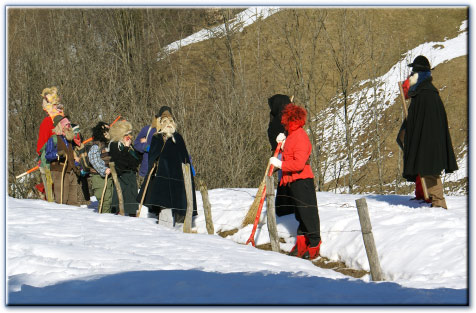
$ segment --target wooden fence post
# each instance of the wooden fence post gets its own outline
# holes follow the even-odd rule
[[[214,227],[211,212],[211,205],[209,201],[208,193],[207,188],[205,182],[201,179],[197,177],[196,179],[198,184],[199,188],[202,198],[203,205],[205,218],[206,222],[206,227],[208,234],[214,234]]]
[[[192,216],[193,212],[193,198],[190,169],[190,165],[182,163],[182,168],[184,180],[186,194],[187,202],[187,207],[186,214],[183,226],[183,232],[186,233],[191,233]]]
[[[356,200],[356,204],[360,221],[362,234],[365,247],[370,267],[371,277],[373,281],[381,281],[383,280],[378,256],[372,232],[372,230],[367,204],[365,198],[361,198]]]
[[[279,252],[280,249],[279,244],[279,240],[277,232],[277,227],[275,211],[274,180],[274,176],[266,176],[266,185],[267,207],[267,224],[270,240],[272,251]]]

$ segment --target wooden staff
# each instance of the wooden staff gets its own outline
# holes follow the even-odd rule
[[[254,246],[255,246],[254,236],[257,228],[257,225],[259,221],[264,201],[266,194],[266,183],[265,183],[261,196],[259,205],[257,211],[251,234],[249,238],[245,244],[246,246],[249,242],[250,243]],[[265,179],[266,179],[266,176],[271,176],[273,173],[274,166],[268,161],[268,165],[267,167]],[[282,144],[282,142],[279,142],[277,146],[273,156],[277,157],[278,154]]]
[[[68,156],[69,155],[65,154],[65,161],[62,172],[61,181],[61,191],[60,200],[60,204],[63,204],[63,199],[64,183],[64,179],[65,171],[67,164],[68,160]]]
[[[101,197],[101,199],[98,212],[100,215],[102,212],[103,201],[105,193],[107,187],[107,183],[109,174],[106,174],[105,179],[105,181]]]
[[[141,198],[141,202],[140,202],[137,214],[137,217],[141,216],[140,215],[141,209],[143,204],[150,180],[151,176],[155,169],[157,165],[157,162],[154,162],[154,164],[148,175],[146,183],[144,187],[143,193]]]

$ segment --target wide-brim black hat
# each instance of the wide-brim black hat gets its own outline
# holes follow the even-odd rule
[[[412,69],[414,72],[425,71],[431,71],[432,69],[428,60],[425,56],[421,55],[420,55],[416,57],[412,63],[408,64],[408,67],[412,67]]]

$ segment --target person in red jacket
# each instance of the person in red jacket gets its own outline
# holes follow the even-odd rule
[[[303,127],[306,121],[306,110],[290,102],[283,110],[281,122],[288,133],[287,137],[283,134],[277,135],[277,143],[281,142],[283,151],[282,156],[282,161],[275,157],[271,157],[270,163],[277,168],[281,168],[282,172],[282,176],[279,185],[288,185],[288,196],[293,206],[295,217],[299,224],[297,232],[296,244],[291,251],[290,255],[312,260],[318,257],[321,243],[320,230],[320,225],[314,181],[314,176],[309,163],[312,148],[311,143],[307,134]]]
[[[53,186],[49,163],[46,162],[45,155],[45,150],[44,148],[46,143],[53,134],[54,125],[53,122],[54,117],[58,115],[64,116],[63,110],[63,106],[60,102],[60,98],[57,92],[57,87],[44,88],[41,94],[43,99],[42,104],[43,109],[48,115],[45,117],[40,125],[37,143],[37,148],[36,150],[39,157],[39,168],[41,175],[43,186],[38,186],[37,188],[41,193],[41,189],[46,193],[45,198],[50,202],[54,202]]]
[[[43,98],[42,106],[44,111],[48,114],[43,120],[40,126],[37,143],[37,150],[38,155],[41,155],[41,150],[50,137],[52,136],[54,127],[53,122],[54,117],[58,115],[64,116],[63,110],[63,106],[60,102],[60,98],[57,93],[57,87],[52,87],[50,88],[46,88],[43,90],[41,95]]]

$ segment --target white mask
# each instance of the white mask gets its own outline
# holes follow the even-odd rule
[[[410,86],[412,86],[416,84],[418,80],[418,74],[417,72],[415,73],[411,76],[410,76],[409,80]]]

